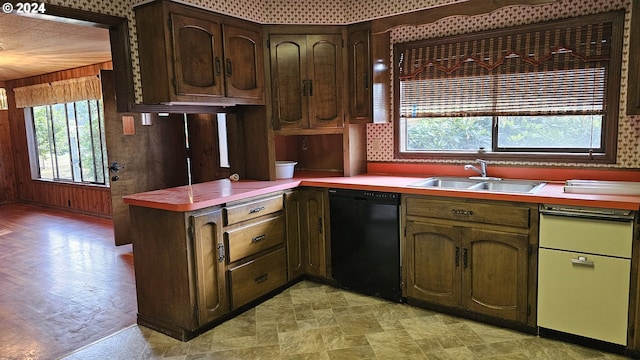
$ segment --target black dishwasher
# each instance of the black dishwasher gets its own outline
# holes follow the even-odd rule
[[[331,258],[332,276],[336,280],[338,287],[396,302],[402,302],[401,293],[399,215],[400,196],[396,193],[377,192],[345,189],[329,189],[331,236]]]

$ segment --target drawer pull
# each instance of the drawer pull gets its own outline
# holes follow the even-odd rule
[[[473,211],[471,210],[453,209],[451,211],[454,216],[457,215],[471,216],[473,215]]]
[[[261,283],[267,280],[268,278],[268,273],[265,273],[255,278],[254,281],[257,284]]]
[[[252,238],[251,242],[254,243],[256,243],[265,239],[267,235],[263,234]]]
[[[249,210],[249,214],[252,214],[257,213],[266,209],[265,208],[264,206],[260,206],[262,207],[253,208]]]
[[[592,261],[588,261],[586,256],[579,256],[578,259],[571,259],[571,263],[574,265],[577,265],[589,267],[594,267],[594,262]]]

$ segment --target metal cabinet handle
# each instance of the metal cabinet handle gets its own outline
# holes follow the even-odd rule
[[[226,62],[226,73],[228,77],[232,76],[232,63],[230,59],[227,59]]]
[[[466,248],[464,249],[463,250],[463,264],[464,268],[467,268],[468,266],[468,249]]]
[[[303,80],[302,83],[302,94],[303,96],[307,96],[307,80]]]
[[[215,66],[216,76],[220,76],[221,74],[221,62],[219,57],[215,57]]]
[[[256,243],[265,239],[266,237],[266,235],[264,234],[260,234],[262,235],[259,235],[255,237],[253,237],[251,241],[252,243]]]
[[[309,96],[313,96],[313,81],[311,80],[309,80]]]
[[[257,284],[261,283],[267,280],[268,278],[268,273],[265,273],[255,278],[254,281]]]
[[[257,213],[266,209],[265,208],[264,206],[260,206],[262,207],[253,208],[249,210],[249,214],[252,214]]]
[[[455,266],[458,267],[460,266],[460,247],[456,247],[455,250]]]
[[[579,256],[578,259],[571,259],[571,263],[574,265],[577,265],[589,267],[594,267],[594,262],[592,261],[588,261],[586,256]]]

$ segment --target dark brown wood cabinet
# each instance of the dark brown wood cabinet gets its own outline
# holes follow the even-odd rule
[[[536,207],[524,204],[490,203],[431,199],[426,197],[408,196],[402,201],[406,217],[405,255],[404,266],[405,296],[435,304],[467,311],[517,323],[535,326],[535,316],[531,316],[531,310],[535,305],[535,259],[529,258],[535,254],[530,249],[537,248],[537,222],[532,220],[537,217]]]
[[[287,280],[287,261],[285,239],[284,199],[282,193],[278,192],[267,196],[244,200],[238,203],[229,204],[223,208],[223,217],[225,225],[223,232],[226,255],[226,260],[232,309],[237,309],[286,284]]]
[[[286,194],[287,252],[289,281],[306,274],[324,278],[328,278],[327,265],[328,252],[326,235],[327,229],[328,194],[325,189],[297,189]]]
[[[155,1],[135,8],[138,37],[138,43],[143,100],[144,104],[206,104],[213,105],[264,104],[264,59],[262,50],[262,35],[260,26],[246,21],[216,14],[168,1]]]
[[[215,320],[229,311],[227,288],[224,270],[223,251],[220,234],[221,224],[220,209],[215,209],[201,213],[195,213],[189,217],[194,251],[197,296],[198,324],[202,326]]]
[[[222,217],[220,208],[210,208],[189,212],[175,212],[134,206],[130,206],[131,236],[136,259],[134,263],[138,304],[138,323],[184,341],[188,340],[207,328],[210,324],[229,312],[229,305],[225,275],[224,249],[222,241]]]
[[[349,124],[372,122],[372,78],[371,74],[372,70],[371,58],[370,31],[367,24],[362,25],[358,24],[349,27],[348,34],[348,62],[349,120]]]
[[[296,189],[285,193],[285,211],[286,231],[287,253],[287,259],[288,279],[291,280],[298,278],[305,274],[304,245],[304,239],[307,237],[301,221],[301,214],[303,214],[303,190]]]
[[[272,110],[274,130],[321,128],[338,128],[344,126],[343,93],[344,82],[343,57],[343,40],[342,33],[329,33],[325,34],[269,34],[269,41],[271,68]]]

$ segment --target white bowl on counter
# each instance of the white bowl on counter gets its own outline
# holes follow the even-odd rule
[[[294,172],[294,168],[297,163],[298,162],[292,161],[276,161],[276,178],[279,179],[288,179],[293,177]]]

